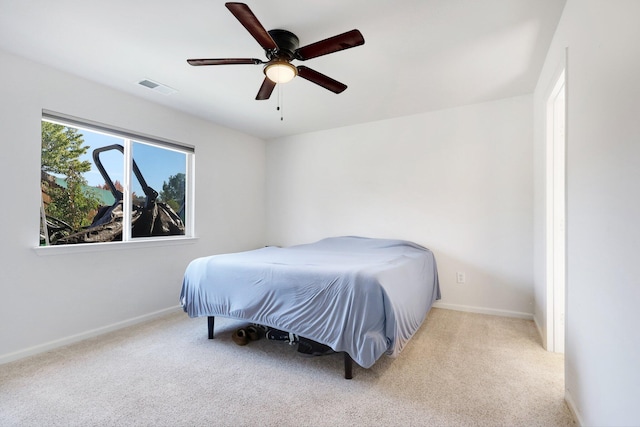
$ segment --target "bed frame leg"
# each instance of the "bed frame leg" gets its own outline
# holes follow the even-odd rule
[[[352,379],[353,377],[352,373],[353,369],[353,361],[349,354],[346,352],[344,352],[344,359],[345,375],[345,379]]]
[[[214,316],[208,316],[208,339],[214,339]]]

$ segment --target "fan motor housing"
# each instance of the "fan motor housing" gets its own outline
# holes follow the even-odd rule
[[[269,60],[276,58],[290,60],[294,59],[294,52],[299,48],[299,40],[296,35],[286,30],[276,29],[267,31],[279,48],[276,52],[270,51],[266,51],[266,55]]]

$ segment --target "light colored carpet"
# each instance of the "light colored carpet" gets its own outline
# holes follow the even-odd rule
[[[183,313],[177,313],[43,354],[0,366],[0,426],[231,426],[250,425],[273,426],[573,426],[573,419],[563,400],[563,356],[543,350],[533,321],[433,309],[424,324],[401,354],[395,360],[384,355],[370,370],[354,366],[354,380],[343,379],[343,357],[339,354],[310,358],[301,357],[292,345],[262,339],[241,348],[231,340],[231,332],[245,323],[221,318],[216,318],[216,340],[209,341],[206,335],[206,319],[190,319]]]

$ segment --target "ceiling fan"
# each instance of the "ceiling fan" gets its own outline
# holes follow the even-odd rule
[[[256,96],[256,100],[264,100],[269,99],[277,83],[285,83],[298,76],[316,84],[337,94],[343,92],[348,86],[305,66],[296,66],[290,63],[293,59],[303,61],[365,44],[364,39],[360,31],[356,29],[301,47],[297,36],[287,30],[277,29],[266,31],[254,14],[245,3],[229,2],[224,5],[249,32],[265,51],[268,61],[252,58],[187,59],[188,64],[194,66],[247,64],[265,64],[263,71],[265,78]]]

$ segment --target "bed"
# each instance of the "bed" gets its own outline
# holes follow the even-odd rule
[[[197,258],[190,263],[185,271],[180,299],[184,311],[191,317],[208,317],[209,338],[213,338],[214,317],[219,316],[252,322],[292,333],[326,345],[345,355],[345,378],[351,378],[352,360],[364,368],[369,368],[384,354],[394,357],[398,355],[423,322],[433,303],[441,297],[436,263],[432,251],[409,241],[345,236],[324,239],[314,243],[285,247],[267,247],[250,251]]]

